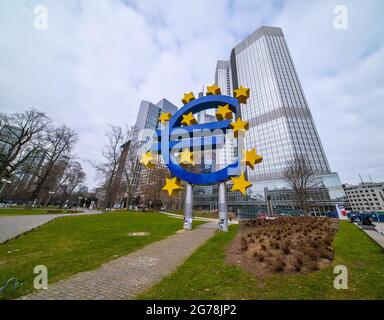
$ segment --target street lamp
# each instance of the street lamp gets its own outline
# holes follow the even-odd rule
[[[80,195],[78,198],[79,202],[78,203],[78,208],[80,208],[80,205],[82,198]]]
[[[2,193],[4,189],[7,184],[11,184],[12,182],[12,181],[5,178],[2,178],[1,181],[3,183],[2,187],[0,191],[0,196],[1,194]]]
[[[88,198],[86,197],[85,196],[83,207],[84,209],[86,207],[86,203]]]
[[[47,202],[47,207],[49,207],[49,204],[51,197],[54,193],[53,191],[50,191],[48,192],[49,196]]]

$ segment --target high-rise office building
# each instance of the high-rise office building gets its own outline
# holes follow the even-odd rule
[[[160,124],[158,119],[162,112],[169,112],[174,115],[178,108],[166,99],[161,99],[158,103],[154,104],[148,101],[143,101],[141,102],[136,122],[135,127],[138,133],[137,139],[138,139],[140,143],[146,143],[151,140],[151,137],[143,135],[142,136],[142,132],[147,129],[154,130],[159,129]],[[150,177],[151,173],[150,169],[145,168],[138,164],[133,183],[136,191],[135,195],[143,198],[143,194],[147,182]],[[157,160],[161,163],[162,159],[159,155]]]
[[[166,99],[161,99],[158,103],[154,104],[148,101],[142,101],[140,105],[138,114],[135,126],[138,130],[151,129],[157,129],[159,125],[158,117],[160,116],[161,112],[169,112],[172,114],[176,112],[178,108]]]
[[[232,75],[231,66],[229,61],[225,61],[219,60],[217,62],[215,74],[215,84],[219,86],[223,95],[227,95],[232,96],[233,89],[232,84]],[[230,134],[225,135],[225,142],[223,148],[217,150],[217,170],[225,167],[236,161],[237,153],[237,140]]]
[[[228,61],[219,60],[217,63],[215,74],[215,82],[221,89],[221,93],[224,95],[232,95],[233,88],[232,85],[232,74],[230,62]]]
[[[241,117],[249,122],[249,129],[246,134],[246,141],[247,149],[256,148],[257,152],[263,156],[263,162],[256,166],[254,170],[247,170],[248,177],[253,183],[252,193],[263,194],[265,186],[270,190],[279,190],[290,189],[287,181],[283,179],[282,174],[289,160],[297,156],[302,157],[307,161],[317,174],[320,185],[329,191],[329,199],[324,200],[328,205],[333,202],[344,201],[345,195],[337,173],[332,173],[330,168],[318,134],[283,33],[280,28],[262,26],[233,48],[230,59],[230,71],[232,75],[232,87],[236,90],[240,85],[250,88],[250,97],[246,105],[241,104]],[[219,65],[225,65],[221,61]]]

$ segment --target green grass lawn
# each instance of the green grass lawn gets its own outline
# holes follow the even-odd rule
[[[339,230],[333,243],[336,254],[331,267],[306,275],[275,275],[261,280],[237,267],[224,265],[224,249],[234,237],[238,226],[231,226],[229,233],[218,233],[199,249],[181,266],[171,275],[139,297],[139,299],[384,299],[384,251],[364,233],[354,225],[347,222],[341,222]],[[349,290],[336,290],[333,286],[334,275],[333,270],[334,266],[341,264],[347,266],[349,274]]]
[[[25,215],[31,215],[50,214],[67,213],[67,211],[63,209],[49,209],[45,208],[39,209],[31,209],[11,208],[0,208],[0,217],[3,216]],[[68,212],[69,215],[72,212]]]
[[[193,213],[194,217],[199,217],[210,218],[217,219],[219,218],[218,213],[205,213],[201,211],[195,210],[193,210]],[[166,210],[166,212],[167,212],[179,215],[184,215],[184,211],[183,210],[179,210],[169,211]]]
[[[129,253],[147,244],[164,238],[172,234],[176,231],[182,229],[182,222],[178,219],[155,213],[118,212],[100,215],[78,216],[60,218],[42,226],[5,244],[0,244],[0,288],[10,277],[15,277],[22,282],[22,287],[11,293],[7,293],[0,298],[14,298],[27,293],[33,290],[33,280],[35,276],[32,271],[36,265],[44,265],[48,268],[49,284],[83,271],[95,269],[103,263]],[[149,232],[150,236],[140,237],[130,237],[126,234],[132,231],[144,231]],[[194,225],[202,223],[195,221]]]

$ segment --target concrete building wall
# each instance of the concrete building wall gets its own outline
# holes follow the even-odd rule
[[[369,183],[365,182],[358,185],[344,185],[344,189],[350,205],[353,211],[370,212],[384,211],[384,183]]]

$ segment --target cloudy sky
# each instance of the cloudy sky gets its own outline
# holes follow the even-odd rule
[[[165,97],[178,106],[184,92],[192,90],[197,93],[205,85],[213,83],[216,60],[229,58],[230,51],[239,41],[262,25],[280,26],[283,30],[332,169],[340,174],[342,182],[357,183],[359,173],[368,181],[368,174],[375,180],[384,181],[384,21],[384,1],[340,1],[307,1],[203,0],[199,1],[165,0],[65,0],[0,0],[0,112],[22,111],[32,106],[44,111],[59,124],[67,124],[79,133],[79,142],[75,151],[83,161],[88,174],[88,186],[96,186],[95,175],[84,159],[99,159],[107,124],[121,125],[134,124],[141,99],[156,102]],[[34,7],[43,4],[48,10],[48,30],[37,30],[34,26]],[[348,10],[348,29],[342,30],[334,28],[334,7],[343,4]]]

